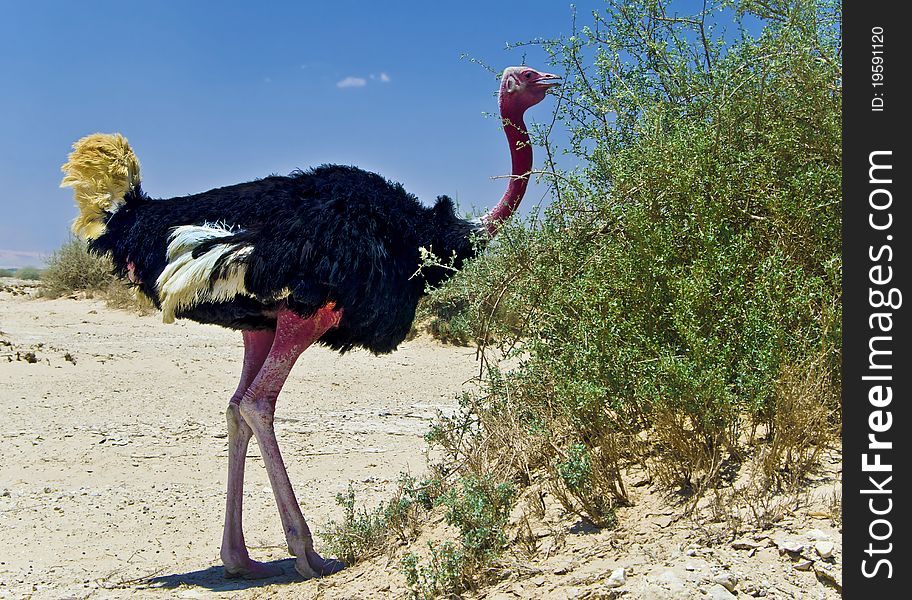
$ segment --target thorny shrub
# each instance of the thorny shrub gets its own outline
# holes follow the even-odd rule
[[[440,445],[460,472],[528,482],[534,469],[546,471],[563,501],[594,522],[610,522],[613,504],[627,500],[621,469],[628,463],[642,463],[661,484],[702,493],[716,485],[728,464],[741,462],[747,452],[763,453],[763,483],[768,492],[796,473],[807,473],[839,428],[838,394],[841,342],[841,10],[838,3],[806,0],[714,2],[696,16],[680,16],[662,1],[611,2],[565,39],[538,42],[565,79],[551,126],[533,128],[534,144],[545,148],[545,167],[538,173],[552,188],[553,201],[540,215],[507,224],[485,253],[428,298],[427,309],[445,308],[449,334],[478,342],[485,367],[481,390],[463,397],[460,413],[439,421],[429,440]],[[558,125],[570,132],[569,144],[559,149],[547,133]],[[556,167],[560,155],[574,156],[582,166],[567,172]],[[515,366],[505,373],[487,363],[497,352]],[[762,440],[744,434],[760,428],[768,433]],[[737,27],[723,35],[724,22]]]
[[[802,502],[800,482],[838,431],[841,336],[841,5],[827,0],[720,0],[686,17],[664,0],[609,0],[587,22],[562,39],[532,41],[550,56],[551,70],[565,75],[552,121],[532,128],[533,144],[544,149],[544,167],[535,173],[551,186],[553,202],[537,215],[507,223],[484,253],[427,298],[421,309],[442,336],[478,344],[482,366],[478,384],[463,394],[457,412],[439,419],[426,439],[444,452],[434,469],[444,487],[451,482],[449,523],[459,526],[459,541],[431,544],[429,556],[408,553],[401,564],[415,598],[460,594],[494,571],[505,542],[506,512],[513,497],[490,482],[512,482],[518,489],[543,478],[562,505],[598,525],[612,526],[616,504],[626,502],[625,467],[645,468],[660,485],[690,493],[693,507],[706,492],[730,536],[748,519],[763,527]],[[502,512],[464,512],[468,497]],[[564,128],[570,140],[560,148],[550,132]],[[478,513],[491,525],[479,529],[468,515]],[[564,155],[579,163],[573,170],[560,169]],[[744,464],[748,483],[732,484]]]

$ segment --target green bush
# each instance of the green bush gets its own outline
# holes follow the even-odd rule
[[[495,455],[478,447],[504,438],[498,431],[509,421],[514,442],[539,454],[515,461],[517,474],[531,465],[547,467],[569,496],[625,498],[619,468],[624,461],[643,462],[666,484],[701,488],[712,483],[726,457],[743,455],[745,424],[772,432],[789,420],[779,409],[829,414],[828,433],[838,426],[841,332],[841,15],[838,3],[797,0],[777,2],[725,2],[696,17],[676,18],[655,0],[612,2],[569,38],[541,43],[565,80],[554,118],[571,132],[568,148],[556,148],[540,131],[536,142],[548,157],[567,152],[583,164],[574,172],[560,172],[547,160],[544,174],[556,198],[539,219],[508,224],[483,257],[471,263],[428,302],[461,309],[452,319],[488,352],[495,348],[520,360],[518,369],[491,377],[490,385],[439,431],[463,422],[472,434],[436,437],[477,474],[504,467],[504,460],[473,460]],[[801,381],[806,365],[815,365],[813,402],[784,402],[784,378]],[[715,28],[721,20],[746,16],[763,23],[762,32],[725,41]],[[777,437],[807,444],[811,437]],[[817,416],[798,419],[821,424]]]
[[[629,466],[645,466],[663,484],[699,494],[716,486],[751,454],[750,482],[721,495],[749,508],[762,527],[779,504],[769,494],[800,482],[838,431],[841,336],[841,11],[839,3],[804,0],[719,2],[697,15],[679,17],[655,0],[610,1],[584,26],[561,40],[538,41],[549,54],[554,71],[566,74],[552,122],[570,132],[568,146],[557,148],[543,127],[533,130],[534,144],[546,148],[543,176],[555,200],[539,216],[508,222],[485,252],[424,301],[421,312],[440,336],[479,344],[485,373],[477,388],[462,395],[457,412],[438,419],[426,439],[443,450],[440,479],[458,482],[435,496],[459,534],[457,542],[430,543],[425,557],[409,552],[400,564],[414,598],[454,597],[494,575],[507,541],[507,517],[521,485],[545,486],[567,508],[601,527],[615,524],[614,507],[628,500],[623,475]],[[759,34],[720,35],[720,26],[743,19],[762,25]],[[582,166],[570,172],[558,170],[552,157],[573,155]],[[495,352],[511,360],[503,372],[490,357]]]

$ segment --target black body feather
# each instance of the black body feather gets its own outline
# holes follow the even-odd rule
[[[237,234],[201,243],[193,253],[196,257],[216,244],[242,243],[253,247],[246,259],[245,287],[256,297],[238,296],[228,302],[204,302],[177,313],[177,317],[239,329],[274,329],[279,303],[306,317],[331,301],[343,313],[338,327],[326,333],[320,342],[342,352],[360,346],[378,354],[392,351],[407,336],[426,282],[437,286],[452,272],[440,267],[423,268],[418,276],[414,276],[420,265],[419,247],[429,248],[444,264],[453,259],[456,268],[474,254],[473,234],[478,231],[478,225],[455,216],[452,200],[442,195],[433,207],[426,207],[397,184],[354,167],[325,165],[306,172],[295,172],[288,176],[275,176],[179,198],[153,200],[137,188],[126,194],[124,205],[107,219],[105,233],[89,243],[92,252],[111,254],[118,275],[125,277],[131,261],[141,291],[159,305],[156,281],[166,266],[168,241],[174,228],[186,225],[218,224]]]

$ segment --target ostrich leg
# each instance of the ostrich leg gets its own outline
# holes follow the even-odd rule
[[[253,561],[249,558],[243,535],[242,520],[243,485],[246,455],[252,431],[240,415],[239,404],[245,392],[261,368],[272,345],[275,335],[275,331],[244,331],[243,336],[245,352],[242,373],[238,387],[230,401],[226,413],[228,432],[228,478],[225,522],[221,550],[220,554],[228,577],[241,577],[249,579],[272,577],[281,573],[280,567]]]
[[[275,338],[259,372],[244,394],[239,405],[239,412],[257,440],[271,484],[284,529],[289,550],[296,557],[295,568],[305,578],[317,577],[339,571],[343,565],[338,561],[322,559],[314,550],[312,536],[298,504],[284,465],[274,432],[274,416],[277,397],[298,356],[324,333],[338,324],[341,314],[328,305],[305,319],[286,309],[279,310]]]

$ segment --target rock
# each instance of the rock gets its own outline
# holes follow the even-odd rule
[[[825,559],[829,558],[833,555],[835,547],[834,543],[830,541],[817,541],[814,546],[817,553],[821,558]]]
[[[829,535],[819,529],[815,528],[810,530],[805,534],[807,538],[813,541],[827,540],[831,539]]]
[[[820,581],[835,588],[841,592],[842,590],[842,581],[841,572],[821,562],[816,562],[813,566],[814,573]]]
[[[674,594],[686,593],[686,587],[684,582],[676,572],[672,570],[666,570],[657,576],[656,581],[674,595]]]
[[[729,592],[734,593],[738,580],[729,572],[723,572],[713,576],[713,582],[724,587]]]
[[[616,562],[603,559],[597,559],[586,562],[577,568],[578,563],[574,563],[574,567],[570,579],[570,584],[581,585],[588,585],[602,581],[605,577],[615,567]]]
[[[573,558],[569,560],[565,560],[555,565],[555,566],[552,570],[553,573],[557,575],[563,575],[568,573],[574,570],[578,566],[579,562]]]
[[[748,582],[742,586],[740,591],[744,593],[753,597],[763,597],[767,596],[769,592],[767,588],[761,585],[756,584]]]
[[[773,547],[766,547],[758,550],[756,556],[761,560],[765,561],[769,561],[778,560],[779,556],[779,550]]]
[[[731,547],[735,549],[746,550],[754,550],[763,546],[764,544],[756,542],[752,540],[745,538],[739,538],[731,543]]]
[[[685,553],[686,555],[691,557],[696,556],[698,552],[697,549],[693,548],[688,548]]]
[[[795,554],[799,554],[804,548],[804,544],[794,540],[788,539],[782,540],[774,540],[774,541],[780,550],[783,551]]]
[[[809,560],[802,560],[792,566],[795,570],[802,571],[808,571],[812,570],[815,561]]]
[[[670,516],[657,516],[652,519],[652,522],[661,528],[666,528],[670,526],[674,522],[674,518]]]
[[[555,597],[558,598],[564,598],[567,600],[577,600],[583,598],[585,591],[577,587],[570,587],[558,591],[562,591],[563,594]]]
[[[713,600],[730,600],[734,597],[733,593],[723,586],[719,584],[713,584],[706,592],[707,597]]]
[[[626,583],[626,573],[624,568],[618,568],[613,571],[605,583],[605,586],[611,588],[620,587]]]

